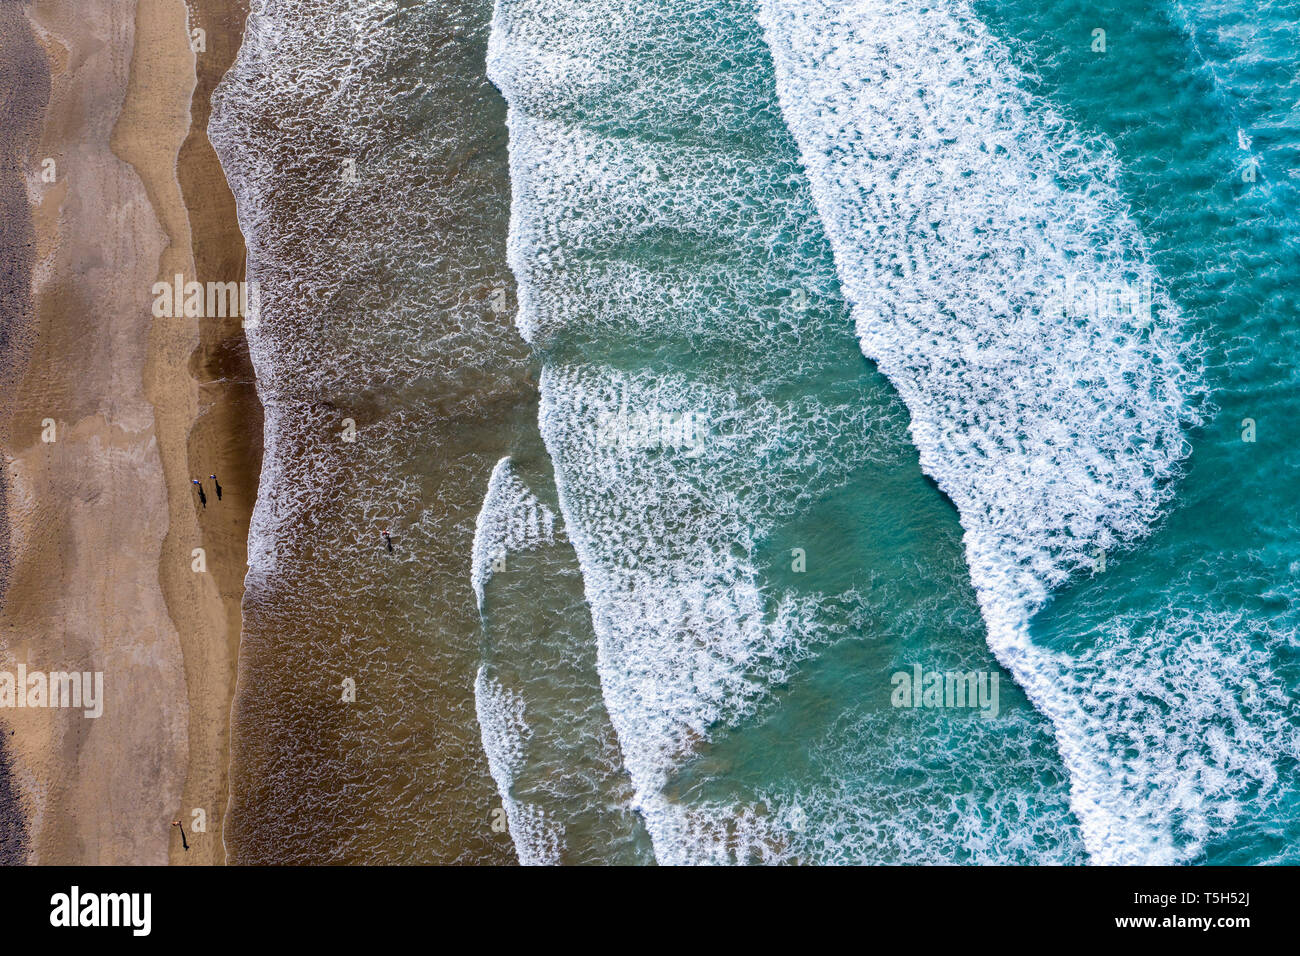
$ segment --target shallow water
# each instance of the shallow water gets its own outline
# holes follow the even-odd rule
[[[508,191],[502,105],[483,75],[488,11],[468,4],[304,2],[253,4],[240,57],[220,87],[211,132],[235,190],[249,250],[249,276],[261,282],[262,323],[248,336],[266,416],[266,453],[251,535],[238,691],[234,712],[232,790],[227,845],[236,862],[351,862],[508,861],[514,856],[508,835],[491,827],[498,800],[480,743],[472,690],[481,655],[479,625],[468,575],[475,519],[493,464],[510,449],[512,434],[533,428],[525,348],[509,323],[513,283],[504,262]],[[344,679],[355,681],[355,703],[342,703]],[[387,528],[394,542],[390,555],[379,533]]]

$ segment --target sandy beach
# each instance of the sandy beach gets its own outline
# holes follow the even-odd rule
[[[0,444],[6,447],[13,395],[25,365],[32,338],[32,308],[31,285],[35,243],[25,175],[49,94],[49,67],[20,7],[8,3],[0,7],[0,123]],[[20,794],[12,778],[9,738],[13,731],[0,720],[0,864],[20,863],[26,858],[29,846]],[[0,468],[0,601],[13,571],[7,519],[8,483],[5,470]]]
[[[152,287],[177,275],[202,282],[242,280],[244,253],[228,188],[205,136],[208,94],[236,53],[245,9],[238,3],[185,4],[180,0],[36,0],[24,11],[51,70],[48,105],[26,169],[34,232],[30,349],[18,379],[4,437],[12,570],[0,617],[0,668],[103,673],[103,715],[89,719],[76,709],[5,709],[0,720],[8,735],[11,778],[26,818],[28,862],[74,864],[222,863],[230,705],[238,645],[247,527],[256,486],[261,424],[238,319],[154,318]],[[208,486],[208,507],[201,509],[189,480],[198,477]],[[184,821],[189,850],[184,850],[172,820]],[[211,492],[213,472],[224,486],[220,503]],[[53,182],[41,176],[53,160]]]

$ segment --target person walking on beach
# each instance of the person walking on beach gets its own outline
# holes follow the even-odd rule
[[[206,495],[200,482],[197,478],[191,481],[198,489],[198,493],[201,504],[204,509],[206,509]]]
[[[393,554],[393,547],[389,531],[386,529],[381,532],[381,534],[386,543],[388,552]]]
[[[222,500],[222,488],[215,474],[211,474],[210,478],[214,481],[216,494],[219,502]]]
[[[184,829],[180,820],[174,820],[171,825],[179,829],[182,840],[183,850],[187,852],[189,848],[186,838]]]

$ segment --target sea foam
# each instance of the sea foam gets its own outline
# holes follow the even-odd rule
[[[732,802],[669,795],[670,784],[706,742],[759,721],[801,665],[847,635],[860,637],[835,605],[860,606],[862,594],[825,595],[770,586],[758,556],[783,521],[825,496],[872,456],[888,455],[897,412],[860,385],[841,389],[802,374],[839,361],[823,327],[834,310],[791,311],[788,282],[812,284],[824,301],[838,302],[837,291],[824,285],[821,230],[779,116],[760,122],[735,104],[753,100],[737,83],[765,82],[763,39],[744,3],[683,10],[672,4],[501,2],[497,4],[489,52],[489,75],[508,99],[513,202],[508,257],[519,283],[518,329],[544,356],[539,425],[555,469],[561,511],[580,564],[596,637],[601,688],[645,824],[661,863],[789,860],[800,841],[795,805],[834,807],[825,794],[753,792]],[[602,440],[602,426],[625,409],[691,417],[701,428],[692,448]],[[952,841],[931,846],[927,859],[949,859],[986,841],[973,825]],[[896,841],[846,843],[829,851],[860,859],[907,850]],[[804,846],[799,858],[816,858],[829,849]]]
[[[1244,795],[1267,793],[1276,779],[1276,759],[1295,748],[1286,727],[1242,692],[1256,680],[1272,681],[1255,648],[1268,641],[1252,623],[1207,608],[1160,608],[1158,628],[1121,618],[1080,639],[1085,649],[1071,654],[1041,647],[1030,638],[1030,621],[1055,588],[1148,533],[1190,448],[1183,430],[1198,422],[1197,349],[1151,267],[1143,240],[1116,187],[1115,158],[1106,143],[1086,138],[1028,90],[1030,83],[964,4],[764,0],[760,14],[776,66],[783,113],[799,147],[864,351],[887,374],[908,406],[921,464],[960,509],[967,559],[994,653],[1051,722],[1071,780],[1071,802],[1092,860],[1102,863],[1163,863],[1194,858],[1212,836],[1231,825]],[[1060,291],[1067,288],[1153,288],[1151,309],[1104,309]]]
[[[481,666],[475,681],[476,710],[491,774],[498,787],[512,840],[522,865],[550,865],[560,862],[564,844],[564,827],[549,816],[543,808],[515,799],[513,795],[514,779],[525,761],[525,749],[533,731],[527,721],[522,697],[488,676],[486,668]]]
[[[779,821],[751,805],[682,804],[663,793],[671,775],[718,729],[750,721],[772,701],[772,691],[836,632],[826,627],[813,596],[764,592],[754,554],[773,519],[838,481],[864,456],[873,428],[870,409],[805,397],[775,400],[762,392],[772,377],[793,376],[807,360],[798,348],[802,332],[772,305],[778,298],[762,279],[773,246],[816,234],[806,220],[794,222],[790,205],[764,201],[787,192],[790,172],[719,148],[707,135],[650,138],[631,132],[648,113],[661,121],[691,107],[681,99],[680,70],[701,69],[691,42],[649,54],[628,41],[649,31],[668,39],[674,11],[653,4],[498,3],[489,52],[489,74],[508,99],[513,198],[509,260],[519,282],[518,328],[530,343],[550,351],[541,376],[539,427],[555,466],[560,508],[578,558],[595,633],[601,689],[643,819],[662,862],[775,858],[782,842]],[[691,442],[625,435],[617,424],[630,414],[640,422],[692,422]],[[826,434],[842,435],[847,455],[829,462],[813,451]],[[661,242],[699,250],[693,260],[665,261],[653,251]],[[596,339],[606,360],[573,360],[561,351]],[[719,111],[703,109],[688,117],[707,129]],[[703,33],[705,11],[686,26],[695,39]],[[692,353],[699,359],[690,374],[673,368]]]
[[[479,519],[475,543],[474,573],[483,629],[483,660],[475,684],[476,707],[484,747],[521,864],[639,863],[648,860],[649,840],[630,806],[632,793],[600,691],[590,624],[582,610],[580,582],[571,548],[552,511],[537,497],[508,458],[496,465]]]
[[[481,614],[484,603],[484,588],[495,566],[501,566],[510,554],[520,552],[553,540],[555,516],[551,509],[539,501],[515,475],[510,458],[501,458],[493,470],[483,505],[476,522],[471,569],[471,579]]]

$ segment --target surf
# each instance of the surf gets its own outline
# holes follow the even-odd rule
[[[1146,538],[1166,510],[1191,448],[1186,435],[1205,419],[1201,348],[1150,262],[1149,249],[1117,186],[1117,162],[1107,141],[1078,131],[1050,102],[1037,99],[1007,51],[964,4],[871,4],[764,0],[759,12],[775,64],[783,115],[797,142],[865,355],[878,364],[907,404],[921,466],[956,504],[963,525],[965,555],[993,652],[1050,722],[1071,782],[1071,805],[1094,863],[1162,863],[1192,860],[1236,819],[1241,799],[1273,790],[1288,737],[1277,684],[1257,644],[1278,648],[1285,640],[1257,623],[1197,602],[1189,608],[1170,607],[1156,630],[1133,614],[1076,635],[1074,648],[1043,645],[1033,637],[1033,619],[1062,587],[1087,578]],[[1154,289],[1150,310],[1088,307],[1059,290],[1068,285]],[[1242,696],[1251,674],[1262,676],[1268,695]]]
[[[958,728],[903,715],[889,708],[889,657],[919,634],[936,633],[932,653],[975,658],[938,618],[963,613],[930,590],[948,569],[924,563],[934,543],[917,529],[942,529],[946,506],[909,466],[902,405],[856,346],[824,232],[773,91],[767,50],[749,3],[719,3],[683,10],[669,4],[584,4],[503,0],[495,8],[487,71],[509,105],[512,205],[508,257],[519,284],[518,330],[542,358],[538,426],[554,468],[559,511],[578,560],[595,640],[600,688],[642,818],[660,862],[736,862],[1075,858],[1074,834],[1057,797],[1052,758],[1036,750],[1037,717],[1021,699],[1002,717],[1002,739],[967,730],[1008,757],[975,773],[954,753],[942,778],[907,787],[886,776],[892,760],[910,780],[912,758],[890,751],[891,732],[923,734],[921,748]],[[899,524],[884,503],[878,519],[838,520],[854,494],[880,496],[879,479],[899,483],[918,504]],[[876,692],[868,699],[842,698],[827,712],[824,692],[843,685],[844,671]],[[976,793],[956,830],[943,824],[958,784]],[[784,569],[800,543],[815,544],[816,573]],[[770,765],[751,766],[752,748],[781,747]],[[866,545],[881,552],[881,569],[854,558]],[[873,735],[844,734],[845,727],[869,725]],[[546,702],[529,697],[525,708],[542,713]]]

